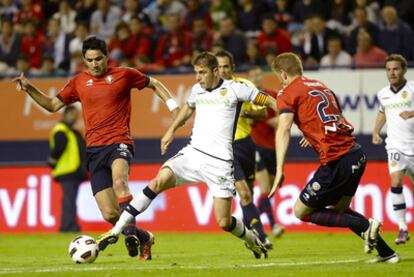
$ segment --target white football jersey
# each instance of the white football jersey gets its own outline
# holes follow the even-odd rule
[[[240,110],[242,102],[247,101],[254,101],[259,93],[258,89],[250,86],[242,82],[233,80],[222,80],[217,87],[210,91],[202,88],[198,83],[192,87],[192,91],[187,102],[190,107],[196,109],[196,114],[190,144],[195,149],[220,159],[225,160],[233,160],[233,150],[232,145],[238,114]]]
[[[380,111],[385,113],[387,125],[386,149],[388,150],[395,149],[407,155],[414,155],[414,118],[412,118],[405,120],[399,114],[404,111],[414,111],[414,81],[407,81],[405,85],[397,92],[392,91],[389,85],[381,90],[377,94],[380,105]]]

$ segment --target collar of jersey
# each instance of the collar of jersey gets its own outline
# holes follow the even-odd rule
[[[218,88],[222,85],[223,81],[223,79],[220,79],[219,82],[216,87],[208,89],[206,89],[206,91],[211,92]]]
[[[404,86],[405,88],[405,86],[407,82],[407,80],[405,80],[403,84],[396,90],[393,89],[391,85],[390,88],[390,90],[395,94],[397,94]]]

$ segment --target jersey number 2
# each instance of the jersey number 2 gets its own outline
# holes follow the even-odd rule
[[[321,97],[322,99],[317,105],[317,111],[318,115],[323,123],[324,123],[325,133],[326,134],[329,132],[336,132],[337,130],[337,126],[335,122],[339,119],[339,115],[330,114],[326,114],[325,109],[331,104],[329,100],[327,94],[330,92],[326,91],[324,92],[315,90],[314,91],[310,91],[309,94],[310,95],[314,97]],[[332,122],[332,125],[328,125],[327,123],[329,123]]]

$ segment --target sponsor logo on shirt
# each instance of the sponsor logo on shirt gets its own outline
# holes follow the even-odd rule
[[[196,99],[196,105],[219,105],[230,106],[231,104],[231,103],[230,99],[226,98],[211,98],[209,99]]]
[[[412,101],[402,101],[404,102],[393,103],[384,105],[384,108],[387,109],[395,109],[406,108],[410,108],[412,105]]]

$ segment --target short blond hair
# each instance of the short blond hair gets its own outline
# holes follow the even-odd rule
[[[289,76],[302,75],[303,73],[303,68],[301,60],[296,54],[289,52],[287,53],[283,53],[278,55],[273,61],[271,65],[273,71],[277,73],[278,72],[282,71],[286,72]]]
[[[391,54],[386,58],[385,62],[385,66],[389,61],[395,61],[399,62],[402,69],[407,69],[407,61],[402,55],[398,54]]]

